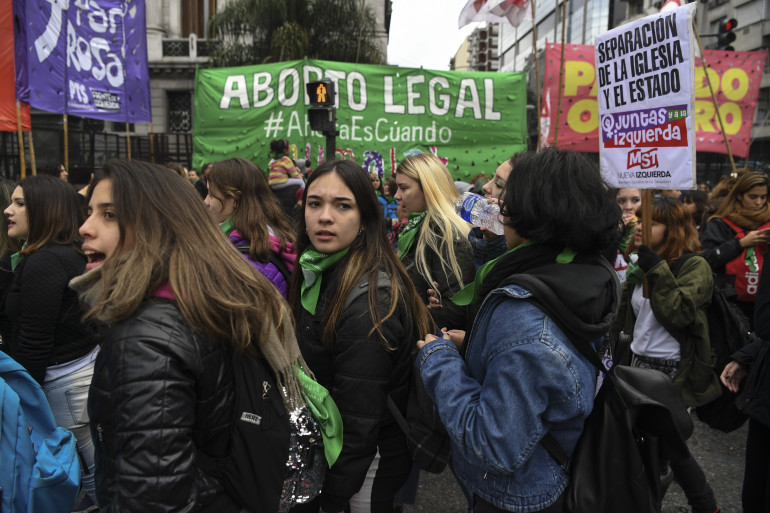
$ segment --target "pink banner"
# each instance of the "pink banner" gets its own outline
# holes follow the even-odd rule
[[[708,76],[717,98],[719,109],[732,152],[736,157],[747,158],[748,154],[754,115],[767,50],[744,52],[705,50],[704,55],[709,68]],[[565,45],[565,65],[558,138],[558,147],[581,152],[599,152],[598,113],[594,47],[590,45]],[[701,60],[697,58],[695,72],[695,109],[696,151],[727,154]],[[550,145],[554,144],[557,110],[561,44],[548,43],[545,52],[544,87],[541,112],[541,126],[543,130],[543,139]]]

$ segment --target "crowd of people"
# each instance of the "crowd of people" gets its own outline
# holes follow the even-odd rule
[[[714,287],[731,287],[761,339],[770,339],[770,274],[762,266],[770,231],[767,176],[744,170],[708,194],[699,190],[655,195],[651,204],[644,204],[639,189],[609,189],[596,165],[577,153],[555,149],[513,155],[491,171],[480,192],[500,209],[504,235],[467,223],[454,210],[459,191],[447,167],[431,152],[404,157],[391,178],[347,160],[327,161],[313,170],[291,159],[289,141],[276,139],[266,171],[242,157],[207,164],[199,171],[135,161],[106,163],[84,191],[74,191],[61,168],[0,187],[9,229],[0,238],[0,330],[2,350],[18,361],[43,388],[56,422],[76,435],[83,489],[72,511],[249,511],[229,494],[221,469],[229,457],[236,412],[235,362],[247,355],[264,360],[277,381],[287,411],[311,403],[303,378],[325,387],[339,410],[343,435],[338,457],[325,471],[319,493],[291,504],[294,513],[391,513],[414,501],[418,477],[404,433],[391,408],[406,412],[411,388],[419,377],[449,436],[452,469],[473,512],[561,512],[569,476],[540,442],[548,432],[568,455],[573,452],[596,396],[597,371],[574,343],[585,340],[600,354],[623,334],[632,338],[628,365],[656,369],[669,376],[686,407],[705,405],[721,394],[721,384],[738,394],[738,404],[750,416],[743,493],[744,513],[770,511],[770,399],[766,342],[742,348],[724,369],[715,369],[706,312]],[[718,501],[696,459],[663,457],[695,513],[718,513]],[[252,480],[286,474],[289,463],[255,469]],[[649,239],[642,240],[642,212],[652,220]],[[268,397],[269,385],[253,392]]]

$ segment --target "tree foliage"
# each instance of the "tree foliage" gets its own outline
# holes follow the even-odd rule
[[[349,62],[381,64],[385,62],[384,51],[376,41],[376,19],[370,9],[365,7],[362,0],[233,0],[212,18],[209,29],[221,43],[211,55],[214,66],[237,66],[300,59],[306,56],[311,58]]]

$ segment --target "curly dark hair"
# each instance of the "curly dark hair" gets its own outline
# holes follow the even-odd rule
[[[530,152],[519,155],[507,181],[501,198],[502,206],[501,213],[506,217],[505,224],[515,230],[521,238],[537,241],[544,245],[560,248],[568,247],[579,253],[592,254],[605,254],[607,249],[616,245],[621,236],[621,210],[615,201],[606,194],[607,186],[597,166],[578,153],[553,148],[537,153]]]

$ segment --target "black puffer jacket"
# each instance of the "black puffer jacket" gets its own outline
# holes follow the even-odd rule
[[[324,314],[337,295],[338,274],[345,260],[324,273],[315,316],[311,314],[300,305],[295,314],[297,322],[297,337],[304,359],[320,384],[328,388],[343,418],[343,449],[337,461],[326,474],[321,497],[321,507],[326,511],[343,511],[349,500],[360,488],[376,452],[380,452],[380,467],[392,465],[403,470],[403,481],[408,477],[411,465],[404,435],[388,410],[387,399],[389,394],[401,410],[406,411],[407,386],[411,370],[411,350],[419,338],[412,328],[407,308],[401,303],[393,315],[380,327],[392,350],[386,349],[377,333],[370,334],[373,324],[369,312],[367,293],[359,294],[342,313],[336,328],[335,346],[331,351],[324,348],[322,339]],[[379,288],[380,297],[384,305],[380,310],[382,317],[388,312],[388,288]]]
[[[5,298],[5,309],[10,327],[10,333],[3,333],[10,355],[23,366],[38,383],[43,384],[47,367],[72,361],[84,356],[94,349],[97,344],[93,325],[81,321],[84,313],[75,291],[69,288],[69,281],[84,272],[87,259],[72,246],[49,244],[30,254],[16,267],[14,279]]]
[[[719,218],[715,218],[709,222],[701,239],[703,250],[702,256],[707,260],[714,272],[721,276],[725,275],[725,265],[729,262],[739,257],[742,253],[744,249],[740,244],[739,239],[735,238],[737,234],[732,228]]]
[[[450,329],[466,329],[468,307],[454,304],[451,299],[461,288],[457,275],[445,273],[442,265],[441,256],[428,249],[426,253],[427,263],[433,278],[438,284],[438,290],[442,307],[438,309],[434,308],[429,311],[434,322],[436,330],[446,327]],[[462,274],[463,284],[466,285],[473,281],[475,274],[475,265],[473,249],[469,240],[464,237],[456,237],[453,243],[454,254]],[[420,272],[415,259],[416,253],[417,239],[402,260],[403,264],[417,291],[418,295],[427,306],[428,300],[427,290],[435,288]],[[448,255],[444,255],[444,260],[448,259]]]
[[[229,352],[206,337],[192,332],[173,301],[154,299],[141,305],[131,317],[106,329],[101,350],[97,358],[88,404],[97,463],[96,485],[101,512],[175,512],[200,511],[225,494],[222,485],[201,468],[226,456],[229,448],[234,399],[232,366]]]

